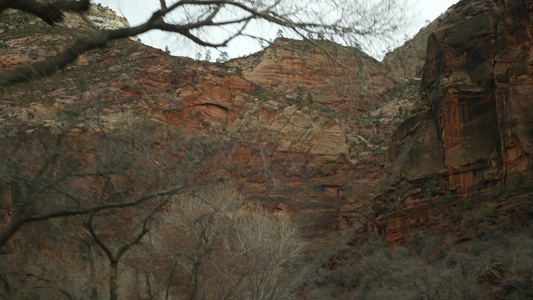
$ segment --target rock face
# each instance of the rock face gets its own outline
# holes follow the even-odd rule
[[[130,26],[128,21],[124,18],[118,16],[111,9],[97,5],[91,5],[90,9],[84,13],[84,19],[77,14],[66,12],[64,21],[55,25],[54,29],[47,28],[44,21],[29,14],[10,9],[2,12],[0,16],[3,22],[0,25],[1,41],[0,53],[2,57],[0,64],[0,69],[8,69],[31,62],[40,61],[62,50],[76,37],[76,33],[72,29],[80,30],[109,29],[116,29]],[[40,40],[35,43],[29,43],[29,39],[37,38]],[[132,40],[139,41],[138,37],[132,37]]]
[[[402,85],[393,97],[387,94],[393,82],[376,61],[357,50],[322,41],[315,42],[339,59],[340,64],[332,62],[324,52],[300,41],[281,39],[260,53],[221,64],[198,62],[188,58],[172,57],[161,51],[128,40],[109,43],[109,47],[86,53],[64,71],[39,81],[10,87],[1,93],[2,103],[0,114],[4,125],[19,122],[35,122],[44,126],[59,127],[65,118],[80,121],[79,130],[99,130],[84,120],[86,114],[98,111],[99,121],[111,128],[119,128],[125,120],[141,120],[180,131],[184,136],[205,136],[219,140],[225,146],[216,150],[219,154],[205,161],[195,181],[232,180],[240,187],[249,201],[260,203],[274,211],[288,211],[295,221],[310,235],[348,228],[368,215],[379,186],[386,138],[408,111],[398,104],[409,106],[414,100],[412,93],[403,93]],[[18,27],[4,25],[5,34],[2,38],[2,69],[9,69],[33,60],[42,60],[62,49],[70,37],[88,32],[91,28],[72,19],[69,26],[80,25],[74,30],[63,27],[43,27],[37,22],[24,29],[21,36]],[[10,18],[1,24],[16,24],[21,16],[1,14],[0,18]],[[95,9],[106,18],[114,19],[105,8]]]
[[[382,61],[383,66],[390,74],[394,78],[399,81],[409,78],[422,78],[422,70],[425,63],[427,40],[429,34],[435,30],[437,26],[435,21],[428,26],[420,30],[418,34],[414,36],[411,40],[406,41],[403,45],[386,54]]]
[[[115,29],[129,27],[129,22],[124,18],[119,16],[112,10],[99,4],[93,4],[88,11],[82,15],[90,22],[88,22],[83,19],[77,14],[68,14],[64,21],[59,25],[72,28],[78,28],[86,26],[90,26],[99,29]]]
[[[389,164],[382,182],[389,190],[376,198],[371,226],[376,230],[385,234],[390,245],[401,243],[406,234],[413,228],[431,227],[428,220],[440,214],[437,203],[443,197],[434,191],[440,185],[455,199],[481,198],[496,186],[518,187],[533,180],[533,120],[533,106],[531,81],[533,77],[532,59],[533,1],[461,1],[440,20],[441,25],[428,36],[426,64],[423,70],[422,98],[425,102],[418,113],[400,126],[391,138],[388,154]],[[500,214],[505,214],[506,207],[496,201],[492,204],[498,208]],[[525,197],[531,202],[531,197]]]
[[[413,78],[421,78],[423,74],[423,68],[426,62],[427,42],[430,35],[437,30],[439,30],[443,27],[449,26],[460,20],[460,16],[456,15],[454,11],[454,5],[432,22],[423,27],[413,38],[407,41],[401,46],[386,54],[382,61],[383,68],[396,80],[401,80]]]
[[[88,10],[83,13],[83,19],[79,14],[75,13],[65,12],[65,18],[59,23],[55,24],[55,26],[74,28],[86,28],[109,29],[115,29],[129,27],[129,22],[124,18],[119,16],[112,10],[99,4],[92,4]],[[13,14],[15,20],[20,22],[25,19],[30,20],[29,24],[33,25],[37,24],[41,24],[42,20],[36,18],[29,15],[22,15],[18,10],[9,9],[1,12],[4,14]],[[16,26],[15,24],[10,24],[11,27]]]
[[[450,178],[450,188],[462,193],[469,191],[474,186],[481,183],[503,180],[502,184],[511,184],[520,174],[533,180],[532,147],[533,136],[531,115],[533,111],[533,104],[530,100],[531,90],[529,83],[533,75],[533,69],[528,67],[531,63],[532,44],[529,35],[533,27],[531,16],[533,6],[522,1],[500,1],[495,3],[485,2],[472,6],[465,2],[456,7],[463,20],[455,25],[436,32],[430,36],[428,43],[428,55],[424,75],[423,87],[431,104],[444,150],[445,167]]]
[[[368,108],[369,103],[374,103],[381,100],[384,91],[393,85],[393,81],[382,69],[381,64],[366,54],[355,48],[344,47],[328,41],[318,40],[307,42],[278,38],[264,51],[239,61],[244,71],[244,77],[266,89],[277,91],[292,98],[312,98],[314,102],[331,108],[344,113],[360,113]]]
[[[362,218],[369,210],[369,203],[377,191],[380,174],[382,146],[379,141],[384,139],[388,125],[377,126],[351,118],[344,119],[336,112],[325,113],[308,107],[299,108],[274,101],[258,104],[247,104],[242,111],[241,117],[227,128],[232,139],[236,144],[231,156],[231,177],[241,179],[245,190],[250,199],[264,203],[270,208],[285,210],[291,213],[301,226],[313,232],[344,228]]]

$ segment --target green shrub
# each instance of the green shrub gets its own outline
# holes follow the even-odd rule
[[[498,211],[497,207],[491,206],[493,207],[491,207],[481,210],[478,218],[478,222],[487,222],[496,223],[499,214]]]
[[[475,206],[475,204],[472,198],[467,197],[463,197],[460,201],[462,211],[463,209],[464,211],[473,209]]]
[[[243,77],[243,71],[241,67],[237,66],[235,70],[237,76],[242,77]]]

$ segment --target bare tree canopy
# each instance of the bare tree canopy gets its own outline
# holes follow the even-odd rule
[[[31,80],[39,76],[45,76],[63,68],[77,59],[81,53],[99,47],[105,46],[106,42],[138,35],[153,30],[159,30],[174,33],[201,46],[217,48],[227,46],[230,41],[240,36],[262,40],[266,39],[257,29],[258,24],[270,24],[288,31],[293,35],[304,38],[313,37],[322,37],[340,42],[346,45],[359,45],[362,37],[377,36],[384,38],[394,33],[405,20],[405,14],[408,1],[388,0],[374,0],[370,1],[356,0],[309,1],[299,2],[280,0],[194,0],[169,1],[160,0],[160,5],[144,23],[132,27],[98,31],[81,37],[63,52],[44,61],[3,72],[0,76],[0,85],[7,85],[17,82]],[[45,6],[30,0],[19,1],[9,0],[0,0],[0,8],[13,7],[35,14],[51,24],[62,19],[60,15],[50,19],[48,11],[60,12],[61,10],[80,11],[86,8],[87,0],[76,2],[64,0],[53,2]],[[216,36],[212,34],[212,30],[217,30]],[[28,5],[20,7],[23,2]]]

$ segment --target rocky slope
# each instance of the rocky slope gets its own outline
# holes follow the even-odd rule
[[[533,113],[530,82],[533,75],[531,65],[532,41],[531,41],[533,6],[525,1],[461,1],[436,22],[440,25],[429,34],[426,61],[423,71],[421,103],[417,113],[400,125],[391,138],[387,154],[388,163],[383,179],[385,192],[375,199],[370,228],[386,235],[389,245],[401,244],[408,233],[417,228],[441,228],[457,225],[477,228],[497,224],[511,227],[515,222],[522,223],[530,217],[532,204],[531,183],[533,179],[533,124],[531,120]],[[464,239],[472,234],[459,229],[457,239]],[[423,38],[428,32],[421,32]]]
[[[205,161],[196,182],[221,179],[235,181],[250,202],[258,202],[271,209],[288,211],[307,234],[312,234],[347,228],[369,214],[371,202],[378,190],[386,138],[397,123],[404,118],[415,99],[416,81],[397,85],[382,71],[379,63],[359,51],[323,41],[314,41],[324,50],[317,50],[305,42],[280,39],[260,53],[225,63],[198,62],[188,58],[172,57],[161,51],[130,41],[111,42],[108,48],[86,53],[73,65],[53,76],[34,82],[12,86],[2,91],[2,118],[5,125],[26,121],[53,127],[66,118],[77,120],[80,131],[99,130],[89,120],[90,114],[98,113],[99,121],[118,129],[125,120],[143,120],[171,127],[188,136],[208,136],[224,142],[223,153]],[[30,61],[41,60],[61,50],[75,36],[94,29],[73,15],[64,27],[51,28],[27,15],[1,14],[4,34],[1,41],[2,69],[9,69]],[[111,18],[115,24],[125,22],[110,16],[109,10],[96,7],[92,19]],[[336,57],[340,63],[332,62],[328,55]]]

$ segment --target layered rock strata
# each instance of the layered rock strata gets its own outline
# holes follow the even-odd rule
[[[246,78],[264,88],[280,92],[293,99],[300,98],[306,99],[311,98],[317,103],[344,113],[356,114],[365,111],[369,105],[381,101],[385,90],[395,83],[383,70],[380,63],[358,49],[339,45],[325,40],[303,41],[298,41],[282,38],[278,38],[265,50],[249,57],[237,61],[243,69],[243,73]]]

